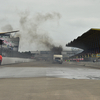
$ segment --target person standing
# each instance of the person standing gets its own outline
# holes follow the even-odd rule
[[[2,62],[2,55],[0,55],[0,66]]]

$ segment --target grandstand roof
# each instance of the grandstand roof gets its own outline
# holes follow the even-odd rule
[[[19,30],[15,31],[13,31],[7,32],[1,32],[0,34],[3,35],[1,34],[6,34],[10,33],[19,32]]]
[[[67,44],[66,45],[66,46],[71,47],[75,47],[80,48],[86,50],[84,49],[93,48],[94,47],[93,43],[98,42],[100,41],[100,29],[92,28],[91,29],[84,33],[76,39],[75,39],[69,43]]]

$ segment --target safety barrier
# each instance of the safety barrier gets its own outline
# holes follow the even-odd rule
[[[6,57],[3,57],[1,65],[8,64],[18,63],[27,62],[36,61],[34,59],[30,59],[20,58]]]

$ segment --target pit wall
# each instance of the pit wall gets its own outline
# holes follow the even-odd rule
[[[31,59],[19,58],[7,57],[3,57],[1,65],[10,64],[19,63],[26,62],[30,62],[35,60],[33,59]]]

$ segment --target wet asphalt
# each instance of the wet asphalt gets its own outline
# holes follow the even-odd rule
[[[18,64],[4,65],[0,67],[0,78],[25,78],[40,77],[46,77],[61,78],[76,79],[87,79],[100,80],[100,69],[96,69],[90,68],[84,66],[74,65],[69,64],[65,62],[62,64],[53,64],[50,62],[40,62],[39,61],[35,62],[23,63]]]

